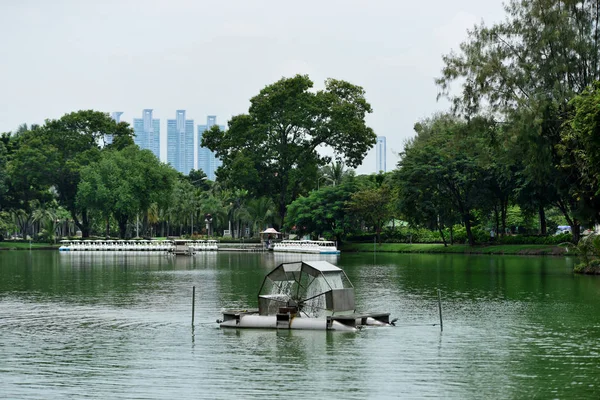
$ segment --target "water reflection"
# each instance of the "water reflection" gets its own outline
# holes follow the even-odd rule
[[[600,294],[600,278],[571,275],[572,259],[544,257],[425,255],[342,255],[329,261],[345,269],[356,289],[356,303],[360,311],[382,311],[400,319],[397,328],[367,329],[355,334],[314,331],[220,330],[215,322],[222,308],[257,306],[257,294],[265,274],[281,262],[299,260],[298,256],[277,257],[273,254],[200,253],[193,257],[140,254],[29,252],[0,252],[0,370],[5,398],[95,397],[100,398],[207,398],[304,397],[385,398],[441,397],[453,398],[597,398],[600,393],[600,309],[595,305]],[[444,333],[438,328],[437,288],[443,289]],[[196,286],[196,327],[191,329],[191,286]]]

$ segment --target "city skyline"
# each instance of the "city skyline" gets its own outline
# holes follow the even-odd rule
[[[161,123],[160,118],[153,118],[154,109],[143,109],[141,118],[133,118],[132,127],[135,133],[134,142],[143,149],[149,149],[163,162],[169,164],[178,171],[187,175],[192,169],[204,171],[209,179],[215,180],[215,171],[222,164],[209,149],[201,147],[202,133],[217,123],[217,115],[208,115],[206,125],[197,125],[197,138],[194,131],[194,119],[186,119],[186,110],[177,109],[175,119],[169,118],[166,122],[166,135],[160,136],[160,127]],[[111,118],[117,122],[126,122],[120,117],[125,113],[118,111],[114,111],[110,113]],[[109,134],[104,137],[104,145],[112,144],[112,138]],[[220,129],[225,130],[225,125],[219,125]]]
[[[193,155],[188,151],[188,160],[191,154],[193,158],[193,169],[198,170],[202,170],[210,180],[215,180],[216,176],[215,173],[217,169],[222,163],[210,150],[201,146],[202,135],[204,131],[217,124],[217,116],[209,114],[205,116],[207,121],[205,125],[200,124],[196,125],[195,134],[193,135]],[[381,171],[387,172],[387,161],[388,153],[386,136],[382,135],[377,137],[377,144],[368,152],[373,154],[373,159],[375,163],[375,168],[371,169],[363,163],[363,167],[361,173],[369,174]],[[153,127],[158,127],[159,137],[159,154],[154,153],[162,162],[171,164],[174,168],[183,173],[187,169],[175,165],[175,160],[171,158],[172,162],[169,161],[168,134],[168,122],[165,122],[166,129],[163,129],[164,135],[160,135],[161,118],[156,118]],[[118,122],[128,122],[126,118],[121,117],[125,112],[109,112],[111,118]],[[380,162],[379,147],[379,139],[383,137],[383,160]],[[222,131],[226,129],[226,125],[220,124],[219,127]],[[173,142],[172,147],[174,152],[177,145]],[[154,112],[154,109],[144,109],[144,111]],[[187,110],[176,110],[176,112],[181,111],[187,114]],[[140,139],[137,139],[135,143],[139,145]],[[167,119],[175,122],[177,119]],[[380,170],[380,164],[385,166]],[[109,144],[106,137],[105,144]],[[195,119],[191,118],[192,124]],[[185,174],[189,173],[190,168]],[[185,135],[189,138],[189,134]],[[190,142],[188,138],[188,146]],[[139,146],[143,148],[148,147]]]
[[[366,123],[378,135],[385,136],[390,170],[395,167],[405,142],[415,135],[414,123],[451,107],[446,100],[436,98],[439,90],[435,83],[444,65],[443,56],[459,49],[459,44],[468,38],[467,30],[484,21],[486,25],[504,18],[503,0],[482,1],[466,0],[406,3],[384,0],[376,4],[352,1],[317,2],[309,0],[300,7],[291,3],[270,1],[263,7],[237,0],[211,4],[209,19],[205,3],[180,0],[147,3],[137,0],[113,3],[64,0],[54,2],[33,0],[25,2],[4,2],[0,9],[0,28],[7,39],[0,43],[3,54],[9,55],[0,66],[0,85],[5,96],[0,112],[0,132],[15,131],[21,123],[40,124],[77,110],[122,111],[126,121],[139,114],[140,105],[155,108],[154,118],[161,118],[161,136],[166,133],[165,119],[172,118],[172,109],[185,108],[190,116],[203,121],[206,116],[195,111],[205,111],[225,124],[232,116],[248,112],[251,98],[267,86],[283,78],[306,73],[314,83],[314,90],[322,90],[327,78],[343,80],[362,87],[374,113],[366,116]],[[376,155],[373,147],[356,173],[373,173]]]
[[[176,110],[176,119],[167,119],[167,162],[178,171],[186,175],[194,168],[194,119],[186,119],[186,111],[182,109]]]
[[[214,153],[207,148],[201,146],[202,137],[203,133],[215,125],[217,125],[217,116],[213,115],[208,115],[206,125],[198,125],[197,128],[197,169],[202,169],[209,179],[214,181],[216,177],[215,173],[218,167],[222,165],[221,161],[215,157]],[[225,125],[219,125],[220,130],[225,130]]]
[[[143,109],[142,114],[142,118],[133,118],[133,129],[135,134],[134,141],[140,148],[151,150],[156,157],[162,160],[161,157],[162,152],[161,149],[160,123],[160,119],[153,118],[153,109]]]

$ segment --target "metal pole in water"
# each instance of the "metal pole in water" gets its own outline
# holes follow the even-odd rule
[[[442,314],[441,297],[441,291],[442,290],[438,289],[438,306],[439,310],[440,326],[442,332],[443,330]]]
[[[195,306],[195,286],[193,286],[192,304],[192,326],[194,326],[194,322]]]

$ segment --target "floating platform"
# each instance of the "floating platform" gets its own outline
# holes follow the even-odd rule
[[[282,263],[265,277],[258,296],[259,308],[249,309],[232,309],[223,311],[223,318],[219,323],[222,328],[288,329],[317,330],[356,331],[365,326],[392,326],[389,313],[356,313],[354,301],[354,289],[343,270],[325,261],[299,261],[301,262]]]

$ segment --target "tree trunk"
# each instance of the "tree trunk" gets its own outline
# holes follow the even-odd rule
[[[504,236],[506,235],[506,225],[507,213],[508,203],[508,199],[506,199],[502,201],[501,215],[501,219],[502,229],[501,235]]]
[[[570,225],[572,234],[572,239],[574,244],[577,244],[581,238],[581,226],[578,221],[574,220]]]
[[[128,220],[127,216],[116,216],[119,228],[119,236],[122,240],[126,238],[127,228],[127,224]]]
[[[82,236],[84,238],[89,238],[91,230],[91,228],[88,214],[86,210],[83,210],[81,214],[82,216],[81,224]]]
[[[440,233],[444,246],[445,247],[447,247],[447,243],[441,226],[439,223],[437,225],[439,233]]]
[[[105,235],[107,239],[110,237],[110,218],[108,215],[106,218],[106,231]]]
[[[538,210],[539,219],[540,223],[540,234],[542,235],[546,235],[547,233],[547,226],[545,216],[545,210],[543,204],[543,203],[540,202]]]
[[[497,204],[495,204],[494,207],[494,212],[495,226],[494,228],[497,234],[499,232],[500,224],[500,215]],[[501,206],[500,206],[501,208],[503,207]]]
[[[464,217],[463,218],[465,225],[468,241],[470,246],[474,246],[475,245],[475,241],[472,233],[471,226],[470,216],[471,215],[467,214],[462,216]]]

